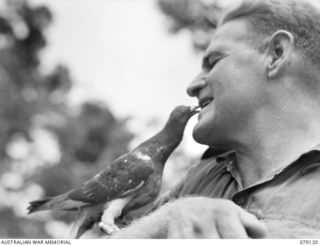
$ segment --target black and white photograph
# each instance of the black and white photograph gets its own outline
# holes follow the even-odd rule
[[[293,239],[294,245],[317,245],[320,237],[320,0],[0,0],[0,243],[8,245],[34,244],[43,245],[72,245],[87,239],[114,244],[124,239],[244,239],[250,245],[250,239]],[[214,240],[206,243],[231,242],[228,240]],[[252,240],[258,243],[266,240]]]

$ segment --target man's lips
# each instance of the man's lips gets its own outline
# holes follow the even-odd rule
[[[190,110],[192,114],[192,115],[196,114],[200,112],[199,108],[201,107],[199,106],[190,106]]]
[[[213,100],[213,98],[211,97],[207,97],[205,98],[201,98],[199,101],[199,107],[202,109],[209,105]]]

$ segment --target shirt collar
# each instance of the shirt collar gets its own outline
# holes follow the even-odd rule
[[[227,166],[225,167],[230,170],[231,175],[235,178],[241,189],[243,186],[242,179],[239,172],[237,158],[237,152],[234,150],[227,151],[223,151],[216,149],[208,148],[203,155],[201,159],[215,158],[217,162],[222,163]],[[294,168],[300,170],[308,168],[309,166],[320,162],[320,144],[310,151],[303,154],[295,161],[289,164],[274,171],[266,178],[251,186],[255,186],[266,182],[272,180],[276,176],[284,172],[289,169]]]
[[[218,163],[225,166],[226,170],[231,174],[238,184],[240,190],[243,189],[243,185],[242,180],[240,176],[240,171],[239,173],[237,162],[238,164],[237,158],[237,154],[235,150],[223,151],[222,150],[209,148],[205,152],[200,160],[204,160],[212,158]]]

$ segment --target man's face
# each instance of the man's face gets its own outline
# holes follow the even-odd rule
[[[202,109],[199,115],[199,120],[193,131],[193,137],[197,142],[211,146],[222,147],[231,143],[242,134],[249,130],[251,121],[257,110],[261,108],[266,97],[266,78],[264,65],[265,61],[265,56],[257,51],[249,41],[248,36],[249,30],[248,25],[245,20],[233,20],[224,24],[218,28],[207,49],[204,56],[202,71],[199,75],[187,88],[187,93],[191,96],[196,96]]]

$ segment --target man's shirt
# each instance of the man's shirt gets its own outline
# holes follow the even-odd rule
[[[320,151],[315,150],[301,156],[298,160],[273,174],[268,178],[254,185],[244,189],[242,183],[237,166],[236,152],[232,151],[219,155],[211,155],[207,153],[199,164],[191,169],[185,179],[172,191],[168,197],[170,199],[193,195],[227,199],[232,200],[241,207],[254,215],[268,226],[270,238],[301,238],[320,237]]]

